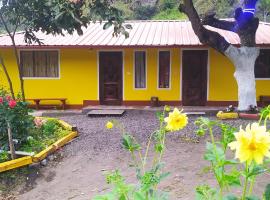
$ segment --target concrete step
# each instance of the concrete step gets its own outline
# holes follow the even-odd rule
[[[119,117],[123,116],[123,115],[125,112],[125,110],[119,110],[114,109],[110,110],[92,110],[87,113],[88,118],[89,117],[93,117],[108,116],[112,116]]]
[[[184,112],[188,115],[206,115],[206,112]]]

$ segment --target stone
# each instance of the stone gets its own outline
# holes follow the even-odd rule
[[[47,159],[45,159],[41,161],[41,165],[44,166],[48,165],[47,164]]]
[[[55,156],[53,155],[49,155],[48,158],[49,161],[53,161],[55,158]]]

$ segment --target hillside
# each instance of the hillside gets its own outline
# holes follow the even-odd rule
[[[138,19],[142,20],[151,19],[169,19],[173,20],[178,19],[186,19],[186,16],[178,11],[179,0],[116,0],[113,5],[122,11],[124,15],[125,19]],[[194,0],[194,4],[200,15],[202,15],[208,12],[215,12],[218,18],[230,18],[234,16],[234,11],[240,4],[240,0]],[[260,0],[258,5],[257,14],[261,21],[270,21],[270,0]]]

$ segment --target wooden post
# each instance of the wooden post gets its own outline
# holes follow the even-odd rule
[[[8,134],[9,144],[11,155],[12,160],[16,159],[15,147],[14,144],[12,136],[12,132],[11,127],[9,122],[7,120],[7,126]]]

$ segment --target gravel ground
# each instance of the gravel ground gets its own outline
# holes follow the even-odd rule
[[[83,115],[60,117],[64,120],[69,123],[78,127],[80,135],[80,137],[74,141],[72,145],[65,149],[65,153],[68,157],[69,155],[84,154],[89,154],[89,152],[93,152],[93,155],[98,155],[101,153],[105,154],[114,151],[123,151],[119,142],[121,137],[120,131],[116,129],[110,130],[106,130],[105,127],[106,122],[115,119],[125,126],[126,130],[130,133],[135,136],[137,140],[141,143],[146,143],[147,139],[150,135],[152,131],[156,130],[156,129],[159,124],[155,116],[155,112],[149,111],[132,111],[128,111],[124,116],[115,118],[111,117],[98,117],[90,118]],[[181,131],[168,134],[168,141],[174,141],[180,138],[189,138],[192,140],[196,140],[197,138],[195,131],[197,128],[194,123],[198,116],[189,116],[189,123],[187,127]],[[228,120],[225,122],[238,128],[241,124],[246,125],[251,121],[245,120]],[[214,117],[210,117],[210,119],[215,119]]]
[[[121,148],[120,141],[120,133],[117,129],[107,130],[103,127],[107,121],[113,119],[117,119],[125,126],[127,131],[135,136],[140,143],[145,144],[151,132],[155,130],[158,124],[153,111],[128,111],[124,116],[119,118],[103,117],[89,118],[82,115],[60,117],[64,120],[78,127],[80,136],[71,143],[62,149],[63,159],[56,163],[52,163],[41,169],[40,174],[36,181],[33,189],[29,191],[21,190],[18,199],[23,200],[33,199],[38,200],[64,200],[69,199],[82,200],[91,199],[94,195],[108,191],[108,187],[105,182],[103,173],[107,170],[120,169],[129,182],[134,180],[134,173],[132,169],[128,168],[129,155]],[[169,191],[171,195],[171,199],[181,199],[185,200],[194,199],[194,189],[196,185],[206,183],[211,185],[215,185],[215,181],[211,174],[204,174],[201,169],[209,164],[203,160],[203,154],[207,137],[198,140],[194,133],[196,129],[194,122],[198,117],[192,116],[189,119],[189,124],[183,131],[168,134],[167,145],[167,149],[164,158],[166,165],[165,170],[171,172],[171,176],[166,179],[160,186],[163,190]],[[229,120],[225,122],[237,127],[249,123],[249,121],[237,120]],[[263,186],[266,182],[260,182],[257,187]],[[265,181],[270,180],[270,176],[267,176]],[[257,192],[262,192],[259,188]]]

